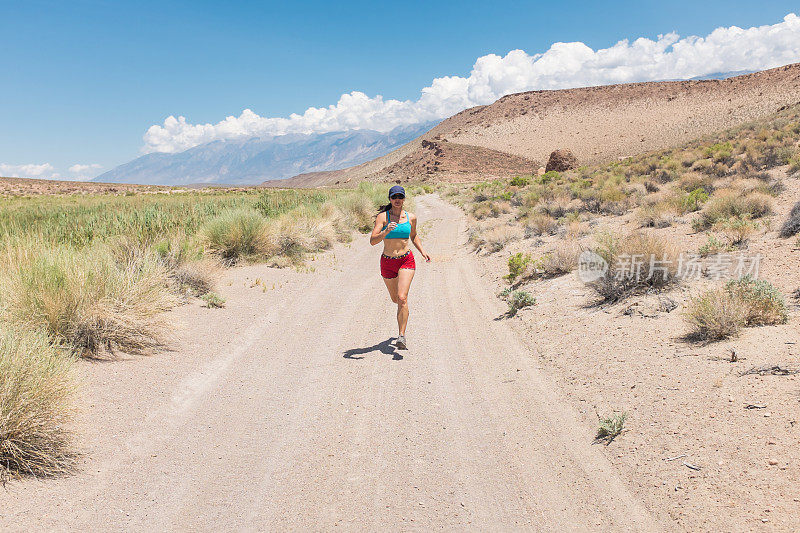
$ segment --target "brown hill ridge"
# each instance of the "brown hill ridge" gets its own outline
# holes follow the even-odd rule
[[[421,139],[419,148],[385,169],[385,176],[391,179],[407,180],[417,178],[429,178],[453,181],[470,178],[475,179],[484,176],[504,176],[534,173],[540,164],[524,157],[486,148],[450,142],[438,136],[431,140]]]
[[[782,107],[800,102],[800,63],[722,80],[635,83],[561,90],[533,91],[508,95],[489,105],[468,109],[442,122],[425,135],[385,156],[348,169],[300,175],[290,179],[267,182],[263,185],[303,187],[351,183],[363,180],[412,180],[461,181],[490,176],[508,176],[523,173],[526,165],[544,162],[553,150],[565,148],[572,151],[580,164],[592,164],[654,150],[667,148],[772,114]],[[423,142],[435,144],[442,152],[431,155]]]

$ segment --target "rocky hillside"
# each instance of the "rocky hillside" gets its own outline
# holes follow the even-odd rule
[[[577,156],[579,164],[592,164],[670,147],[754,120],[768,116],[785,106],[800,102],[800,63],[774,69],[725,79],[636,83],[552,91],[533,91],[506,96],[491,105],[468,109],[442,122],[424,136],[385,156],[361,165],[333,173],[301,175],[284,182],[283,185],[308,186],[341,183],[357,180],[416,179],[442,181],[462,181],[477,176],[507,176],[523,172],[518,163],[528,162],[543,165],[552,150],[569,149]],[[458,148],[430,155],[427,143]],[[496,164],[504,157],[512,161],[503,165]]]

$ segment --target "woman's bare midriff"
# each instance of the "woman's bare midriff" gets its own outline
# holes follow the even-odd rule
[[[409,243],[409,239],[384,239],[384,245],[383,254],[389,256],[395,257],[403,254],[410,250]]]

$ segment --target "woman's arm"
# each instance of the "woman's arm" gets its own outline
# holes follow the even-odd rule
[[[382,228],[386,220],[387,215],[380,213],[376,218],[374,226],[372,232],[370,236],[370,244],[373,245],[377,244],[383,240],[385,236],[389,233],[395,228],[397,224],[395,222],[391,222],[385,230],[381,232],[381,228]]]
[[[425,252],[422,246],[420,238],[417,232],[417,219],[416,215],[410,214],[411,220],[411,231],[410,235],[411,241],[425,259],[427,263],[431,261],[430,256]]]

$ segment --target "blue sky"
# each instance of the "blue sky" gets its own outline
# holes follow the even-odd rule
[[[284,117],[314,107],[330,106],[351,91],[402,101],[419,100],[420,90],[443,76],[469,77],[477,58],[522,49],[530,55],[547,51],[553,43],[579,41],[594,50],[610,47],[622,39],[657,38],[658,34],[707,35],[717,27],[749,27],[780,23],[788,13],[800,11],[795,2],[695,2],[505,2],[498,6],[484,2],[404,2],[380,4],[373,2],[202,2],[42,1],[0,2],[0,120],[0,166],[47,164],[62,177],[70,177],[68,166],[96,164],[103,168],[86,169],[83,174],[95,174],[140,155],[146,130],[172,116],[184,116],[189,124],[217,123],[248,108],[259,117]],[[178,150],[220,133],[211,132],[175,143],[166,128],[150,139],[149,150]],[[429,113],[449,111],[462,104],[452,103]],[[574,76],[562,84],[581,83]]]

